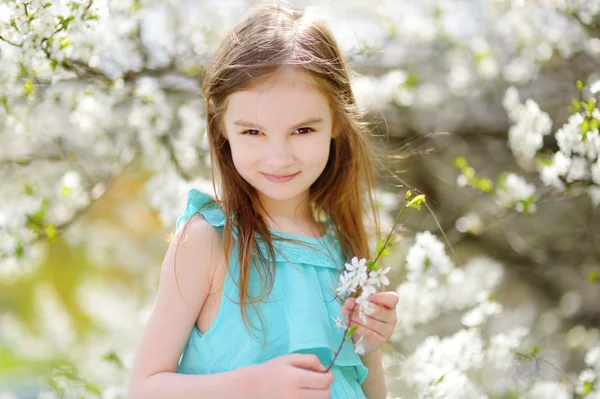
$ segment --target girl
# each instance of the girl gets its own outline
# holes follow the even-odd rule
[[[343,307],[334,292],[345,261],[353,256],[369,257],[367,239],[362,217],[364,193],[373,208],[371,157],[365,126],[359,120],[347,72],[332,34],[322,22],[310,19],[307,15],[274,5],[260,7],[238,24],[221,44],[203,82],[214,186],[218,186],[219,200],[192,188],[187,205],[177,224],[177,230],[164,261],[156,301],[135,357],[129,383],[129,398],[386,398],[380,348],[391,336],[396,320],[395,308],[398,298],[394,292],[375,293],[370,302],[375,311],[364,326],[358,319],[350,322],[359,328],[353,339],[363,338],[365,354],[360,357],[349,342],[345,342],[330,371],[325,372],[342,340],[344,330],[335,327],[334,317],[348,315],[354,301],[348,299]]]

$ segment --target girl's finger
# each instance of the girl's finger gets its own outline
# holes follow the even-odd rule
[[[394,291],[388,291],[384,292],[377,292],[370,295],[369,301],[384,307],[388,309],[395,309],[397,304],[398,304],[399,300],[398,294]]]
[[[391,324],[395,320],[396,316],[395,310],[389,309],[374,303],[370,303],[368,308],[371,308],[375,311],[368,315],[369,316],[377,320],[382,322]]]

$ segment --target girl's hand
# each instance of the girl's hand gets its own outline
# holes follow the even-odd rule
[[[252,385],[249,389],[247,397],[266,399],[329,399],[331,395],[331,385],[334,379],[332,370],[325,372],[326,368],[315,354],[309,354],[294,353],[275,358],[262,364],[251,366],[255,372],[252,379]]]
[[[373,293],[369,298],[369,307],[374,309],[373,313],[366,316],[367,320],[366,326],[358,317],[358,307],[357,305],[351,320],[350,326],[358,326],[356,332],[352,335],[352,339],[355,344],[363,336],[362,343],[366,354],[381,347],[390,338],[397,323],[396,306],[399,300],[397,293],[393,291]],[[355,298],[347,298],[340,312],[347,318],[355,303]]]

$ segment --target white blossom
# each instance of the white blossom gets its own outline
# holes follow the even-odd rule
[[[518,94],[513,88],[506,91],[503,103],[513,124],[509,130],[509,146],[514,154],[529,159],[533,157],[543,144],[543,136],[547,135],[551,132],[552,122],[548,114],[540,110],[538,104],[529,98],[524,104],[519,103]]]
[[[525,397],[528,399],[545,399],[549,398],[558,399],[569,399],[570,397],[567,387],[563,384],[555,381],[536,381],[530,389]]]
[[[502,183],[498,185],[496,190],[497,198],[497,202],[501,205],[508,208],[516,207],[517,211],[522,212],[526,210],[529,212],[535,212],[535,204],[532,203],[535,192],[535,185],[529,184],[521,177],[512,173],[508,173]],[[528,204],[526,209],[523,204]]]
[[[596,346],[588,351],[585,356],[585,364],[596,371],[596,373],[600,374],[600,346]]]
[[[585,118],[579,113],[575,113],[569,117],[568,122],[559,129],[555,134],[556,139],[560,149],[566,156],[570,156],[572,152],[582,155],[585,154],[585,146],[583,142],[583,138],[580,132],[580,126]]]
[[[455,266],[445,252],[443,243],[438,240],[431,232],[426,231],[417,233],[414,245],[409,249],[406,258],[407,279],[414,281],[422,281],[427,285],[431,287],[437,286],[439,282],[437,277],[447,275],[453,270]]]
[[[477,306],[463,314],[461,320],[462,324],[468,327],[473,327],[482,325],[489,317],[501,313],[502,307],[499,303],[491,301],[483,301],[477,305]]]
[[[364,355],[365,353],[364,343],[363,342],[364,336],[360,336],[356,343],[355,344],[355,353],[357,353],[359,355]]]
[[[547,186],[559,188],[565,187],[561,178],[567,174],[571,165],[571,158],[560,151],[557,151],[553,156],[552,162],[548,165],[541,166],[539,171],[542,182]]]
[[[596,186],[590,186],[588,189],[588,193],[592,201],[593,205],[598,206],[596,205],[600,205],[600,187]]]

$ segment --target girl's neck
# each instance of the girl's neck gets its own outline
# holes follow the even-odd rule
[[[261,197],[261,202],[264,209],[264,215],[265,221],[269,227],[274,230],[292,234],[308,236],[319,236],[322,234],[321,227],[315,219],[311,208],[307,200],[308,196],[304,198],[292,199],[282,201]]]

